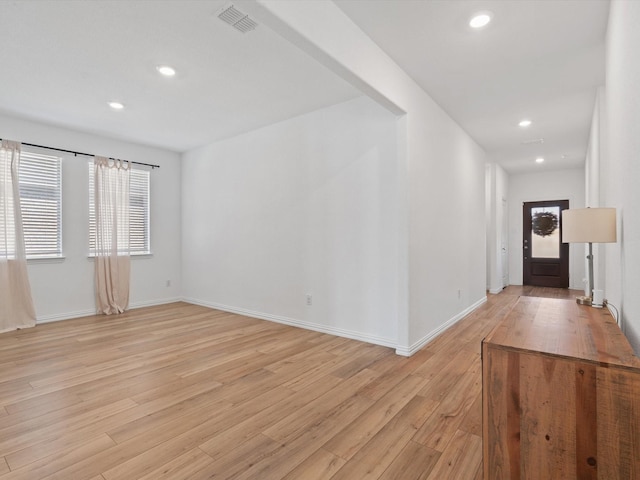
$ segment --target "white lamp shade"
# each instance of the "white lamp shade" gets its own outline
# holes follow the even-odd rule
[[[562,211],[562,243],[613,243],[617,241],[616,232],[616,208],[584,208],[582,209],[571,209]]]

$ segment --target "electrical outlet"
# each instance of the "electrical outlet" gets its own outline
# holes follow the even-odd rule
[[[171,280],[166,280],[166,287],[171,287]]]
[[[460,289],[458,289],[458,299],[461,299],[461,294],[462,290]]]
[[[306,305],[311,306],[312,304],[312,296],[311,294],[307,294],[306,297]]]

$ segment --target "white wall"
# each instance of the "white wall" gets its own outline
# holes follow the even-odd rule
[[[173,152],[152,148],[11,117],[0,115],[0,134],[2,138],[107,156],[160,165],[161,169],[155,169],[151,174],[150,186],[151,236],[152,256],[132,259],[130,303],[132,307],[162,303],[179,299],[181,290],[180,251],[180,170],[179,155]],[[50,321],[95,313],[93,263],[88,257],[88,157],[63,154],[62,193],[62,237],[64,259],[52,261],[29,261],[28,269],[38,322]],[[171,287],[166,287],[166,280],[171,280]]]
[[[225,280],[234,290],[201,277],[218,275],[214,269],[202,274],[192,257],[184,259],[184,295],[209,294],[198,290],[198,279],[226,294],[229,302],[246,301],[249,309],[278,309],[275,316],[303,318],[344,332],[366,335],[382,343],[393,340],[399,353],[410,354],[485,300],[486,251],[484,197],[484,151],[439,106],[332,2],[259,1],[245,5],[265,26],[269,26],[359,88],[393,114],[407,114],[395,121],[393,151],[380,157],[374,170],[362,169],[363,158],[374,163],[375,154],[364,150],[353,165],[342,169],[334,163],[341,159],[325,133],[306,129],[281,133],[280,138],[254,136],[280,169],[295,151],[306,154],[298,162],[326,160],[310,178],[305,171],[296,170],[300,176],[285,182],[272,177],[268,164],[257,164],[254,171],[244,172],[265,206],[258,216],[251,208],[255,195],[237,196],[235,191],[245,191],[245,178],[239,179],[234,164],[222,166],[231,170],[213,171],[202,158],[227,151],[214,144],[184,156],[198,168],[184,168],[184,212],[191,208],[207,213],[214,208],[189,193],[203,178],[192,173],[202,167],[202,175],[235,179],[236,184],[219,186],[230,198],[219,197],[219,192],[205,192],[221,202],[235,199],[220,216],[218,230],[246,219],[235,237],[215,239],[233,247],[235,254],[219,259],[222,269],[233,272]],[[154,150],[162,167],[153,202],[170,202],[170,211],[161,217],[164,231],[151,233],[161,244],[159,259],[134,265],[134,274],[145,269],[145,283],[134,280],[132,302],[164,298],[156,286],[171,274],[176,295],[180,290],[175,278],[180,259],[163,245],[180,245],[175,220],[181,216],[171,210],[178,202],[180,187],[172,183],[177,177],[164,165],[172,162],[176,154]],[[152,156],[149,149],[88,135],[40,127],[28,140],[69,148],[136,159]],[[246,276],[232,271],[230,258],[239,272],[257,269],[266,272],[264,280],[297,289],[284,292],[298,298],[310,287],[315,309],[273,300],[274,287],[245,296],[253,286],[244,287]],[[183,223],[184,255],[217,246],[204,243],[208,227],[186,217]],[[279,240],[291,247],[284,257],[265,258],[252,249],[252,236],[260,236],[268,251],[283,252]],[[319,232],[317,237],[301,239],[292,225],[299,226],[301,217],[305,220],[305,232]],[[83,266],[65,262],[77,275],[65,272],[62,278],[84,278]],[[87,296],[85,283],[72,286],[83,300]],[[279,260],[287,261],[297,258],[283,273],[278,270]],[[333,169],[323,188],[313,183],[329,173],[322,169]],[[246,154],[261,153],[248,144],[237,145]],[[318,186],[318,190],[300,192],[299,183]],[[82,311],[88,303],[78,300],[70,308]],[[6,134],[22,140],[31,131]],[[396,199],[389,201],[389,184],[394,184]],[[362,137],[356,137],[353,146],[369,143]],[[56,276],[54,267],[37,266]],[[286,203],[299,191],[298,203]],[[283,231],[272,231],[274,223],[283,226]],[[296,280],[302,277],[309,280],[296,287]],[[71,215],[79,219],[84,213],[79,211]],[[79,250],[70,255],[80,260]],[[364,301],[373,301],[378,311]],[[330,256],[328,264],[320,255]],[[320,234],[323,228],[333,233]]]
[[[605,134],[604,117],[605,113],[604,98],[604,87],[599,87],[594,108],[590,130],[589,141],[585,163],[585,204],[589,207],[597,207],[602,206],[600,200],[600,189],[601,163],[606,156],[605,147]]]
[[[425,99],[416,98],[416,106],[422,104],[420,110],[407,116],[411,127],[409,135],[414,141],[408,145],[413,154],[409,159],[409,320],[409,349],[414,351],[429,340],[445,325],[449,325],[486,300],[485,215],[485,171],[484,152],[443,112]]]
[[[510,284],[509,275],[509,256],[510,252],[508,231],[509,227],[508,221],[509,217],[509,210],[508,199],[509,191],[508,187],[509,177],[505,170],[496,164],[496,228],[498,241],[496,247],[498,250],[496,257],[498,259],[497,272],[500,279],[499,285],[504,288]]]
[[[509,266],[508,257],[509,246],[508,239],[508,176],[502,167],[494,163],[488,163],[486,167],[485,194],[486,209],[487,261],[487,290],[491,293],[496,294],[509,284],[509,279],[504,277],[504,271],[508,271]],[[507,251],[503,255],[503,248]]]
[[[509,194],[509,280],[511,285],[522,285],[523,278],[522,259],[523,227],[522,204],[526,202],[552,200],[569,200],[569,208],[583,208],[585,204],[585,176],[583,168],[566,170],[550,171],[542,173],[513,174],[509,176],[508,188]],[[569,269],[569,276],[570,288],[584,290],[583,278],[585,278],[584,259],[584,245],[570,244]]]
[[[188,152],[183,155],[183,293],[188,301],[392,346],[397,342],[398,204],[396,118],[366,97],[305,115]],[[306,294],[312,295],[312,306],[306,305]]]
[[[491,286],[492,280],[496,275],[496,263],[494,251],[494,246],[496,242],[496,228],[494,192],[495,190],[495,164],[491,163],[485,163],[485,210],[486,232],[485,230],[486,239],[485,252],[487,264],[485,275],[486,275],[486,289],[491,292]]]
[[[640,354],[640,190],[640,91],[640,56],[637,49],[640,44],[640,2],[628,0],[614,0],[611,4],[607,36],[606,61],[605,114],[601,116],[605,126],[605,154],[600,161],[601,165],[599,178],[601,206],[617,207],[618,219],[618,244],[606,244],[606,279],[605,296],[621,310],[623,329],[637,353]]]
[[[604,88],[600,87],[597,94],[590,131],[589,141],[585,163],[585,207],[607,207],[608,205],[602,203],[600,197],[600,182],[603,177],[601,167],[603,159],[606,155],[605,149],[606,139],[604,124]],[[593,255],[594,289],[604,289],[606,284],[606,244],[596,244],[592,245]],[[584,256],[588,255],[588,247],[585,243],[584,250]],[[588,272],[588,262],[585,257],[585,271]],[[589,296],[590,292],[585,288],[585,295]]]
[[[258,0],[245,6],[261,23],[270,27],[394,113],[407,115],[399,122],[398,164],[400,171],[401,195],[399,216],[400,253],[398,353],[409,355],[414,352],[440,331],[486,300],[485,287],[486,250],[484,196],[484,151],[401,69],[332,2],[299,2]]]

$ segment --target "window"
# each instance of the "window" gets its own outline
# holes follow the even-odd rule
[[[19,174],[19,189],[23,224],[25,251],[27,259],[58,257],[62,257],[61,212],[61,157],[28,152],[22,150]]]
[[[129,223],[130,235],[129,239],[130,251],[131,255],[142,255],[151,253],[150,246],[150,213],[149,206],[150,184],[150,172],[146,170],[131,168],[130,172],[129,201]],[[93,160],[89,164],[89,200],[90,220],[89,228],[90,238],[90,252],[95,251],[95,238],[96,234],[94,192],[94,169]]]

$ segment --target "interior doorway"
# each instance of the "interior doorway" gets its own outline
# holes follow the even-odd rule
[[[569,245],[561,242],[561,233],[562,229],[561,212],[569,208],[569,200],[558,200],[554,201],[523,202],[523,285],[565,288],[569,288]]]
[[[508,239],[508,222],[507,217],[508,207],[506,198],[502,197],[501,223],[500,234],[500,248],[502,272],[501,271],[502,283],[502,287],[506,288],[509,284]]]

